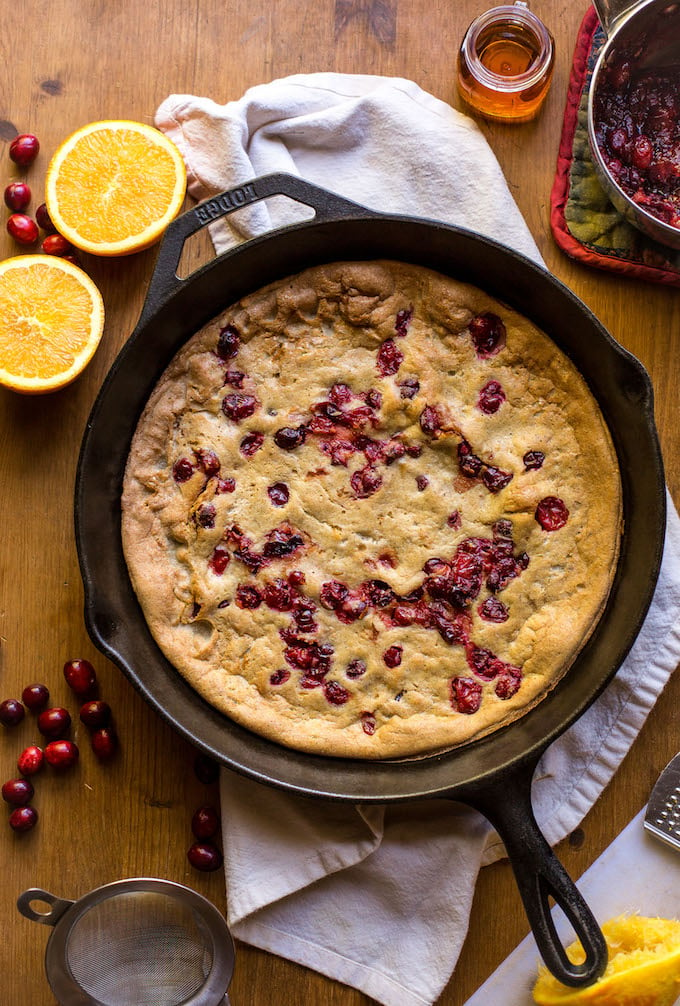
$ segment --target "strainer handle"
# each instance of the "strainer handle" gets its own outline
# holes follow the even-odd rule
[[[73,901],[59,898],[49,892],[39,888],[32,888],[23,892],[17,899],[17,907],[21,914],[30,920],[44,924],[54,926],[62,916],[74,903]],[[32,907],[32,903],[38,901],[50,905],[49,911],[39,912]]]

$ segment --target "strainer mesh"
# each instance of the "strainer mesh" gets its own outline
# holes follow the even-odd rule
[[[179,1006],[202,988],[213,966],[213,943],[207,928],[198,914],[176,897],[154,892],[139,891],[119,893],[94,905],[74,922],[66,943],[66,959],[73,978],[86,993],[105,1006]]]

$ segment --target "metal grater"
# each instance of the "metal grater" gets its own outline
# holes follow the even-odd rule
[[[648,832],[676,849],[680,851],[680,754],[678,754],[670,762],[662,772],[653,789],[649,801],[645,816],[644,827]]]

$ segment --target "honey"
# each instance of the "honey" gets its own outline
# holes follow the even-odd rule
[[[541,20],[530,11],[524,0],[518,0],[513,4],[492,8],[473,21],[466,33],[460,48],[458,63],[458,86],[461,96],[474,111],[489,119],[510,122],[527,122],[536,115],[544,101],[550,85],[554,61],[554,44],[551,34]]]

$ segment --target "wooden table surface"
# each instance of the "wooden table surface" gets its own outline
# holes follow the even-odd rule
[[[95,650],[83,626],[83,594],[73,537],[73,484],[79,445],[90,407],[111,363],[135,325],[154,263],[155,249],[123,259],[83,261],[103,293],[108,318],[101,347],[84,375],[67,390],[37,399],[0,391],[0,439],[2,510],[0,602],[0,698],[19,695],[25,685],[40,680],[50,687],[53,703],[71,709],[82,758],[77,768],[59,777],[46,772],[36,778],[37,828],[22,836],[0,826],[0,1000],[7,1006],[48,1006],[54,1002],[41,966],[48,930],[20,918],[14,905],[19,892],[35,885],[72,899],[104,883],[131,876],[157,876],[189,884],[225,911],[224,875],[198,873],[187,864],[191,814],[201,803],[218,801],[216,787],[199,782],[193,771],[194,750],[148,707],[118,670]],[[96,118],[128,118],[152,122],[156,107],[170,92],[205,94],[221,102],[239,97],[247,87],[292,73],[325,70],[408,77],[442,100],[460,108],[455,82],[456,48],[469,21],[485,7],[476,0],[317,0],[313,3],[206,0],[29,0],[3,16],[0,76],[0,186],[19,175],[7,152],[15,132],[36,132],[43,148],[29,178],[38,205],[49,155],[69,132]],[[680,492],[680,425],[677,421],[680,292],[586,268],[566,258],[554,244],[549,225],[549,202],[573,48],[587,1],[535,0],[531,7],[548,23],[556,39],[556,70],[547,103],[537,121],[519,126],[481,124],[550,270],[579,295],[618,340],[644,363],[654,380],[657,418],[671,493]],[[572,876],[579,876],[645,803],[655,777],[679,746],[680,680],[674,677],[613,780],[581,827],[556,850]],[[507,863],[483,869],[477,887],[467,941],[452,979],[440,999],[441,1006],[461,1006],[529,929]],[[279,958],[239,944],[231,993],[234,1006],[298,1006],[302,1003],[363,1006],[371,999]],[[97,668],[101,696],[111,704],[122,744],[117,758],[105,767],[95,760],[62,673],[65,659],[88,657]],[[31,714],[18,728],[0,730],[0,774],[3,780],[16,774],[16,758],[24,745],[40,740]],[[2,227],[0,258],[18,252]]]

